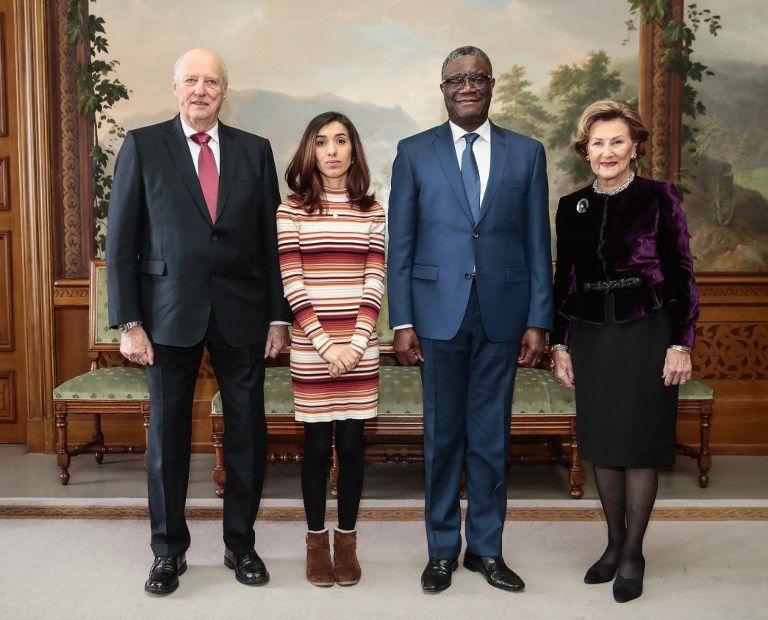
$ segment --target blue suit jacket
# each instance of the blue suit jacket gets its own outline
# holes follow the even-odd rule
[[[467,306],[474,270],[483,324],[488,338],[495,342],[519,340],[526,326],[551,329],[553,311],[548,190],[545,155],[542,143],[491,124],[491,168],[478,223],[473,219],[464,188],[448,122],[401,141],[393,167],[388,217],[389,226],[388,275],[389,316],[391,325],[413,324],[418,336],[449,341],[458,331]]]

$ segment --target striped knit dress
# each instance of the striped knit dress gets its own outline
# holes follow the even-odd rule
[[[384,290],[384,250],[385,216],[383,208],[377,203],[365,212],[350,202],[345,190],[325,189],[323,213],[309,215],[290,198],[279,206],[277,213],[278,248],[285,295],[294,313],[290,359],[296,421],[325,422],[336,420],[373,418],[377,413],[379,376],[379,350],[375,327]],[[335,379],[328,374],[328,363],[320,356],[333,344],[350,345],[364,354],[355,369]]]

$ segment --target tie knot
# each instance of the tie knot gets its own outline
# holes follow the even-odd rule
[[[471,133],[464,134],[463,138],[465,139],[466,143],[470,146],[480,137],[479,134],[473,132]]]
[[[191,135],[190,137],[193,141],[202,146],[207,144],[211,140],[211,136],[205,132],[196,133]]]

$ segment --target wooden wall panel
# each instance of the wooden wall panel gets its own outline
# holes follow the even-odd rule
[[[15,393],[15,372],[12,370],[0,370],[0,423],[15,423],[17,419],[17,415]]]
[[[0,137],[4,137],[8,136],[7,88],[6,81],[7,72],[6,71],[6,57],[5,50],[6,44],[5,31],[5,13],[0,11]]]
[[[9,211],[11,207],[10,194],[10,158],[6,156],[2,156],[0,159],[0,211]]]
[[[11,253],[12,249],[11,244],[11,233],[7,230],[0,230],[0,351],[13,351],[14,347],[14,327],[13,323]]]

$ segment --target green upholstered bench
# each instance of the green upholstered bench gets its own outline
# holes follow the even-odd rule
[[[518,370],[513,402],[511,436],[526,436],[537,435],[549,437],[550,456],[512,455],[511,459],[526,463],[546,460],[560,463],[569,469],[569,494],[577,499],[583,495],[584,472],[578,453],[575,434],[575,406],[572,392],[560,386],[549,371],[523,368]],[[421,384],[418,367],[380,366],[380,383],[379,415],[366,423],[365,436],[366,446],[366,461],[371,462],[419,462],[423,460],[423,430]],[[300,461],[303,425],[293,419],[293,400],[289,368],[267,368],[265,383],[265,406],[270,446],[280,445],[282,450],[271,449],[268,454],[269,461]],[[218,392],[213,398],[211,415],[213,442],[216,455],[216,465],[213,476],[217,486],[217,494],[221,495],[225,481],[223,450],[224,427],[221,400]],[[562,451],[562,443],[555,438],[566,436],[570,447],[568,455]],[[335,458],[331,471],[331,482],[335,489],[337,468]]]
[[[510,432],[512,436],[548,436],[549,456],[515,454],[516,446],[512,446],[511,461],[525,463],[548,461],[559,463],[568,468],[570,496],[577,499],[583,496],[584,471],[580,459],[576,437],[575,403],[573,393],[559,385],[552,374],[546,370],[520,368],[517,373]],[[371,462],[419,462],[423,460],[422,442],[423,436],[421,387],[418,369],[395,366],[381,366],[379,416],[366,424],[366,461]],[[266,369],[265,404],[270,445],[268,460],[274,462],[301,461],[302,424],[294,421],[290,369],[283,367]],[[679,453],[698,459],[700,487],[707,487],[711,461],[709,442],[713,404],[713,392],[709,385],[694,379],[680,388],[679,415],[694,416],[700,421],[700,439],[698,448],[678,445]],[[222,496],[226,477],[223,456],[223,439],[224,427],[220,395],[216,393],[212,401],[211,422],[216,465],[213,475],[217,495]],[[337,465],[334,454],[334,463],[331,470],[332,488],[336,487]],[[568,451],[563,450],[562,436],[568,438]]]
[[[72,457],[87,453],[94,454],[97,462],[102,463],[104,453],[145,453],[145,446],[121,446],[105,444],[101,426],[101,416],[107,414],[134,414],[142,417],[146,440],[149,424],[149,397],[144,369],[136,367],[98,367],[104,353],[119,351],[120,333],[109,328],[106,281],[106,268],[103,261],[92,261],[90,266],[89,291],[89,358],[92,366],[89,371],[68,380],[56,387],[53,392],[53,400],[57,431],[57,464],[60,469],[59,479],[65,486],[70,480],[69,468]],[[68,444],[68,415],[91,415],[93,419],[93,429],[90,441],[71,447]]]

